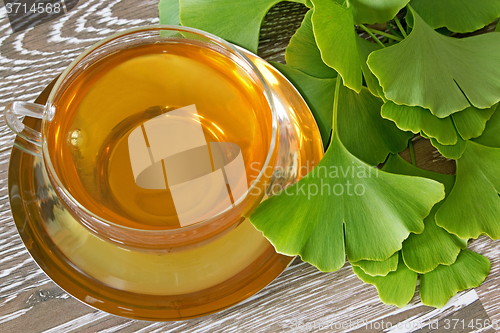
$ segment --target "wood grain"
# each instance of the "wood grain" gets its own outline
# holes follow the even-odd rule
[[[9,208],[7,192],[7,167],[14,137],[1,119],[0,124],[0,332],[222,332],[263,332],[364,331],[368,332],[395,331],[394,329],[380,329],[381,322],[411,326],[420,323],[427,325],[438,320],[439,329],[418,326],[404,331],[468,332],[473,331],[491,332],[493,330],[445,329],[445,320],[456,318],[467,320],[477,318],[500,320],[500,269],[499,242],[482,237],[471,244],[472,249],[488,257],[492,263],[492,271],[486,282],[480,288],[460,293],[447,307],[437,310],[423,306],[417,295],[407,308],[399,309],[382,304],[379,300],[375,288],[364,284],[352,273],[348,264],[338,272],[323,273],[297,259],[276,281],[259,293],[241,304],[220,313],[189,321],[168,323],[136,321],[113,316],[91,308],[74,299],[50,281],[30,257],[16,231]],[[12,100],[30,101],[86,47],[116,31],[140,25],[158,23],[157,1],[118,1],[91,0],[79,2],[75,8],[65,15],[55,20],[12,35],[4,6],[0,8],[0,108]],[[283,62],[285,47],[307,9],[299,4],[283,3],[273,8],[266,18],[258,53],[268,60]],[[454,166],[434,152],[426,140],[419,139],[414,142],[418,164],[425,168],[437,168],[452,173]],[[351,325],[358,322],[364,325],[356,327]]]

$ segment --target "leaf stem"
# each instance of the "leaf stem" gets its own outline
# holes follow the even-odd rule
[[[368,28],[361,24],[360,26],[365,29],[369,30],[371,32],[397,41],[402,41],[403,39],[402,37],[396,36],[386,32],[371,28]]]
[[[416,162],[414,150],[413,144],[413,140],[411,139],[410,138],[409,144],[409,148],[410,152],[411,160],[412,165],[416,166]]]
[[[386,32],[370,28],[371,31],[382,36],[398,41],[402,41],[403,39],[402,37],[396,36]]]
[[[398,18],[397,17],[396,15],[394,18],[394,19],[396,23],[396,24],[401,32],[404,38],[406,38],[408,36],[406,32],[402,26]]]
[[[360,27],[371,36],[374,40],[376,42],[384,48],[385,48],[385,46],[373,33],[373,32],[362,24],[360,24]]]
[[[337,127],[337,120],[338,102],[340,93],[340,89],[342,82],[342,78],[339,74],[336,79],[336,83],[334,95],[333,112],[333,118],[332,116],[333,121],[332,128],[333,128],[332,135],[337,135],[338,128]]]
[[[400,32],[396,30],[389,25],[387,25],[387,29],[394,35],[399,36],[400,34]]]

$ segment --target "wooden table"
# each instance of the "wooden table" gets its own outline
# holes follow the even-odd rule
[[[436,310],[422,305],[417,294],[407,308],[399,309],[381,304],[374,286],[363,284],[351,271],[349,264],[335,273],[322,273],[313,267],[297,259],[279,278],[261,292],[233,308],[205,317],[182,322],[145,322],[117,317],[91,308],[74,299],[54,284],[31,259],[16,230],[9,207],[7,183],[8,164],[14,137],[1,118],[0,127],[0,332],[265,332],[322,332],[345,331],[378,332],[389,323],[406,331],[468,332],[472,331],[493,332],[493,329],[475,330],[466,327],[470,320],[500,320],[499,257],[500,242],[482,238],[472,242],[470,248],[488,257],[492,263],[491,274],[483,285],[478,288],[461,293],[443,309]],[[43,88],[89,45],[119,30],[137,26],[158,23],[157,0],[137,1],[127,0],[121,1],[89,0],[81,2],[64,16],[25,31],[12,33],[4,6],[0,8],[0,105],[2,109],[10,100],[33,101]],[[262,33],[259,54],[267,60],[284,61],[283,53],[289,38],[299,25],[306,10],[301,4],[282,3],[272,9],[266,18]],[[449,164],[429,148],[424,140],[416,140],[415,145],[417,162],[425,168],[431,164],[450,171]],[[429,326],[429,322],[440,327],[436,330]]]

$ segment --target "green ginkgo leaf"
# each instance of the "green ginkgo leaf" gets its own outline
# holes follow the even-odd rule
[[[340,141],[337,128],[338,98],[340,92],[341,80],[337,80],[334,101],[334,129],[330,146],[319,164],[305,177],[298,182],[261,203],[250,217],[250,222],[272,242],[278,252],[289,255],[300,255],[302,259],[314,265],[323,271],[335,271],[344,265],[346,252],[350,261],[370,260],[381,261],[386,260],[401,248],[403,240],[407,238],[410,232],[419,233],[423,231],[423,220],[429,213],[433,205],[444,198],[443,186],[437,182],[427,179],[386,173],[368,165],[351,154]]]
[[[488,275],[490,270],[490,263],[487,258],[479,254],[469,250],[462,250],[455,263],[448,266],[439,266],[431,272],[424,274],[420,276],[420,292],[422,303],[426,305],[439,308],[445,305],[451,297],[455,295],[457,292],[471,288],[478,287],[485,279]]]
[[[336,70],[326,65],[321,58],[321,54],[316,44],[311,21],[312,10],[309,10],[305,16],[300,27],[292,37],[286,49],[285,57],[287,65],[299,70],[311,76],[322,78],[333,78],[337,76]]]
[[[371,94],[367,89],[363,87],[359,94],[341,85],[340,90],[338,106],[338,127],[339,135],[344,145],[348,151],[365,162],[371,165],[377,165],[385,161],[389,153],[397,153],[403,151],[408,145],[408,141],[413,135],[409,132],[403,132],[398,129],[394,123],[381,117],[380,112],[383,101],[379,98]]]
[[[434,138],[441,145],[456,145],[460,135],[463,139],[470,139],[480,136],[484,130],[487,122],[496,110],[497,104],[487,109],[478,109],[472,106],[462,111],[457,112],[445,118],[439,118],[435,116],[427,109],[416,106],[412,106],[398,105],[391,101],[387,101],[382,108],[382,117],[394,121],[399,128],[403,130],[408,130],[414,133],[423,132],[428,137]]]
[[[461,238],[477,238],[483,233],[494,239],[500,238],[500,198],[498,194],[500,190],[500,148],[494,148],[481,145],[472,141],[467,141],[465,149],[461,157],[457,161],[456,180],[455,185],[447,199],[436,213],[436,223],[448,231],[457,235]]]
[[[379,261],[363,260],[356,262],[351,262],[351,266],[356,266],[362,269],[364,273],[373,276],[386,276],[387,274],[396,270],[398,266],[398,261],[399,251],[398,251],[388,259],[384,261]]]
[[[478,108],[488,108],[500,101],[500,67],[497,62],[500,57],[500,34],[491,33],[460,39],[444,36],[435,31],[425,23],[415,11],[411,9],[414,19],[414,27],[410,35],[398,44],[371,53],[368,59],[368,65],[379,81],[384,91],[386,98],[400,105],[419,106],[430,109],[433,114],[441,118],[445,117],[462,110],[472,105]]]
[[[321,52],[321,57],[326,64],[337,71],[342,77],[345,85],[357,92],[361,91],[362,83],[362,75],[360,55],[358,49],[357,34],[354,27],[354,20],[352,11],[352,7],[346,7],[334,1],[328,0],[312,0],[314,7],[312,17],[312,23],[317,45]]]
[[[427,109],[415,106],[398,105],[391,101],[387,101],[382,107],[381,112],[382,117],[394,121],[399,128],[406,131],[410,131],[414,133],[424,132],[429,137],[435,138],[439,143],[451,145],[457,143],[457,134],[454,126],[451,117],[439,118],[435,116]]]
[[[159,12],[160,24],[176,25],[180,25],[179,10],[179,0],[160,0],[158,6]]]
[[[500,107],[498,111],[499,112],[495,112],[487,123],[482,135],[472,140],[483,145],[491,147],[500,148]]]
[[[396,12],[406,4],[408,0],[389,0],[376,2],[364,0],[349,1],[342,4],[331,0],[312,0],[314,7],[312,17],[312,25],[316,43],[321,53],[321,58],[329,67],[333,68],[342,76],[345,85],[359,93],[362,86],[362,78],[364,74],[367,85],[372,93],[378,95],[377,88],[378,84],[366,64],[368,54],[379,47],[370,45],[359,37],[353,25],[360,23],[368,23],[358,20],[365,19],[370,21],[382,19],[390,20],[388,12]]]
[[[299,91],[307,103],[311,110],[318,125],[324,145],[328,143],[332,128],[333,104],[334,94],[336,79],[323,79],[310,76],[302,72],[287,65],[276,63],[272,63],[280,72],[284,74]]]
[[[455,235],[451,234],[436,224],[435,219],[435,214],[440,207],[438,203],[436,208],[430,213],[430,217],[424,220],[425,228],[421,234],[411,234],[407,240],[403,244],[402,254],[407,267],[416,272],[423,274],[432,271],[439,265],[450,265],[454,263],[461,250],[467,248],[467,241]]]
[[[460,135],[457,135],[457,143],[453,145],[443,145],[439,143],[436,139],[428,137],[422,133],[422,136],[428,138],[433,146],[440,152],[440,154],[447,158],[452,159],[460,159],[465,150],[467,145],[467,141],[461,138]]]
[[[414,296],[417,282],[418,274],[406,267],[400,255],[399,258],[399,262],[397,268],[397,270],[389,273],[385,276],[372,276],[365,273],[361,268],[354,266],[352,267],[353,271],[363,282],[374,285],[377,289],[380,299],[386,304],[391,305],[395,305],[399,307],[403,307],[409,303]]]
[[[496,104],[491,107],[486,109],[478,109],[472,106],[462,111],[455,113],[451,115],[457,131],[461,137],[465,140],[478,137],[482,134],[485,129],[487,121],[490,119],[495,112],[497,108],[498,104]]]
[[[356,24],[367,24],[384,23],[394,18],[394,17],[410,0],[383,0],[379,1],[367,0],[348,0],[349,6],[352,7],[354,22]]]
[[[416,272],[423,274],[431,271],[440,265],[449,265],[454,263],[461,250],[467,248],[467,241],[447,232],[447,231],[436,225],[435,218],[435,214],[444,201],[442,201],[434,206],[429,215],[424,220],[425,228],[421,234],[411,234],[403,243],[402,254],[404,261],[408,268]],[[440,182],[445,185],[445,192],[448,195],[453,187],[455,177],[451,175],[440,174],[418,168],[406,162],[398,155],[391,155],[385,164],[383,170],[393,173],[402,174],[433,179]]]
[[[383,96],[383,90],[374,74],[370,70],[366,62],[370,53],[381,48],[380,44],[373,43],[359,36],[358,35],[356,39],[359,53],[362,73],[365,80],[366,85],[372,94],[376,96]]]
[[[265,15],[272,6],[283,0],[242,0],[238,1],[222,0],[180,0],[180,21],[182,25],[200,29],[209,32],[237,45],[241,46],[257,54],[257,51],[260,28]],[[305,3],[305,0],[289,0],[293,2]],[[160,16],[170,14],[164,14],[160,11]]]
[[[261,203],[250,218],[255,227],[262,232],[273,244],[278,252],[289,255],[300,255],[303,260],[311,263],[323,271],[331,271],[339,269],[345,263],[344,244],[344,223],[345,225],[345,247],[349,261],[372,260],[380,261],[388,258],[401,248],[402,241],[407,238],[410,232],[423,232],[423,220],[429,213],[433,205],[444,197],[442,185],[434,181],[421,178],[390,174],[375,170],[348,152],[335,134],[331,143],[324,157],[315,169],[300,181]]]
[[[410,5],[415,9],[428,25],[434,29],[444,27],[454,32],[464,33],[471,32],[478,30],[490,23],[500,16],[500,1],[496,0],[482,0],[477,2],[468,0],[411,0]]]
[[[439,308],[445,305],[451,297],[460,291],[479,286],[486,278],[490,269],[490,263],[488,259],[481,255],[466,249],[461,251],[454,263],[450,265],[440,265],[430,272],[420,275],[407,267],[400,255],[397,270],[389,273],[385,276],[371,276],[358,267],[352,267],[354,273],[364,282],[374,285],[377,289],[380,298],[385,304],[401,307],[407,305],[412,298],[416,287],[417,277],[420,276],[420,292],[422,304]]]

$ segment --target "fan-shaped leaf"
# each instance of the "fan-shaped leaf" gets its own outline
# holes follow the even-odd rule
[[[497,111],[499,112],[495,112],[487,123],[485,128],[482,134],[477,138],[472,140],[483,145],[491,147],[500,148],[500,134],[499,136],[500,130],[500,107]]]
[[[362,86],[362,76],[364,75],[368,87],[375,95],[379,94],[379,86],[377,81],[366,65],[366,60],[369,53],[379,47],[359,37],[354,27],[356,22],[354,15],[358,15],[358,19],[365,18],[387,17],[386,9],[393,11],[397,7],[401,8],[406,1],[395,0],[373,3],[372,1],[356,0],[342,4],[329,0],[312,0],[314,7],[312,18],[313,30],[317,45],[320,50],[322,59],[329,67],[333,68],[342,76],[345,85],[359,93]]]
[[[399,128],[403,130],[410,131],[414,133],[424,132],[428,136],[436,139],[440,143],[449,145],[457,143],[457,135],[451,117],[439,118],[435,116],[427,109],[416,106],[412,106],[398,105],[391,101],[387,101],[382,107],[381,113],[384,118],[394,121]]]
[[[160,24],[176,25],[180,25],[179,12],[179,0],[160,0],[158,5],[159,11]]]
[[[361,37],[357,36],[356,39],[359,53],[361,65],[361,69],[367,86],[371,93],[376,96],[383,96],[383,90],[374,74],[370,70],[366,62],[370,53],[381,48],[380,44],[373,43]]]
[[[381,1],[365,0],[348,0],[349,5],[352,7],[354,20],[354,24],[367,24],[384,23],[394,18],[394,17],[410,0],[385,0]]]
[[[500,198],[498,194],[500,190],[500,148],[487,147],[471,141],[467,141],[465,151],[457,162],[456,181],[453,189],[446,200],[436,214],[436,223],[440,226],[462,238],[476,238],[483,234],[495,239],[500,238]]]
[[[450,265],[454,263],[461,250],[467,248],[467,241],[462,239],[455,235],[449,233],[445,230],[437,225],[435,221],[435,214],[440,206],[439,205],[431,212],[429,217],[424,220],[425,228],[421,234],[411,234],[407,240],[403,244],[403,248],[402,252],[404,260],[407,266],[414,271],[422,274],[427,273],[433,270],[439,265]]]
[[[390,272],[396,271],[398,264],[398,252],[397,252],[388,259],[384,261],[377,261],[363,260],[356,262],[351,262],[351,266],[356,266],[362,269],[364,273],[373,276],[386,276]]]
[[[500,67],[497,62],[500,57],[500,34],[494,33],[486,34],[460,39],[444,36],[435,31],[430,27],[412,10],[413,16],[415,21],[412,33],[403,41],[393,46],[371,53],[368,59],[368,65],[379,81],[384,90],[386,98],[398,104],[428,108],[435,115],[442,118],[473,105],[478,108],[488,108],[500,101]]]
[[[214,34],[235,44],[243,47],[257,54],[258,41],[261,25],[265,15],[272,6],[283,0],[242,0],[238,1],[218,0],[180,0],[180,22],[184,25],[200,29]],[[296,2],[305,3],[305,1],[297,0],[290,0]]]
[[[422,133],[422,136],[427,138],[430,139],[431,143],[440,153],[442,155],[447,158],[451,159],[455,159],[455,160],[460,158],[466,149],[467,141],[462,139],[459,134],[458,136],[457,134],[457,143],[453,145],[443,145],[439,143],[436,139],[427,137]]]
[[[500,2],[496,0],[483,0],[479,1],[461,0],[411,0],[410,4],[414,8],[430,27],[434,29],[441,27],[445,27],[452,31],[461,33],[472,32],[481,28],[494,21],[500,14]]]
[[[496,110],[497,104],[490,108],[486,109],[478,109],[473,106],[444,118],[439,118],[435,116],[427,109],[402,105],[398,105],[391,101],[387,101],[382,108],[382,117],[394,121],[399,128],[403,130],[409,130],[414,133],[423,132],[428,137],[434,138],[441,145],[456,145],[460,135],[463,139],[468,139],[480,136],[484,130],[487,122]]]
[[[342,82],[337,78],[335,90],[333,111],[334,119],[331,144],[320,163],[305,177],[298,182],[261,203],[250,217],[250,222],[272,242],[278,252],[290,255],[300,255],[303,260],[311,263],[323,271],[332,271],[344,266],[346,252],[350,261],[370,260],[381,261],[386,260],[401,248],[402,241],[407,238],[410,232],[423,232],[423,220],[429,213],[433,205],[444,198],[443,185],[432,180],[421,178],[385,173],[366,164],[351,154],[340,141],[337,124],[340,95],[345,90],[341,89]]]
[[[314,170],[297,183],[261,203],[250,218],[255,227],[262,232],[273,244],[278,252],[290,255],[301,255],[303,260],[311,263],[323,271],[331,271],[341,268],[345,262],[344,245],[344,223],[346,250],[349,260],[353,261],[368,260],[385,260],[401,248],[402,241],[407,238],[409,232],[423,232],[423,218],[428,215],[432,206],[444,197],[442,184],[426,179],[385,173],[369,166],[356,158],[346,150],[335,134],[331,144],[322,160]]]
[[[487,258],[479,254],[469,250],[462,250],[455,263],[448,266],[439,266],[431,272],[424,274],[420,276],[420,293],[423,304],[440,308],[445,305],[451,297],[459,291],[479,286],[485,279],[489,273],[490,269],[490,263]]]
[[[487,109],[478,109],[472,106],[462,111],[455,113],[451,115],[457,131],[462,138],[466,140],[473,138],[479,137],[484,131],[486,126],[486,122],[491,118],[497,108],[498,104],[496,104],[491,107]]]
[[[461,239],[455,235],[449,233],[435,224],[435,214],[443,202],[442,201],[434,206],[429,215],[424,220],[425,228],[421,234],[411,234],[403,243],[402,254],[404,261],[408,268],[416,272],[423,274],[433,270],[439,265],[449,265],[454,263],[461,250],[467,248],[467,240]],[[436,173],[420,169],[406,162],[398,155],[391,155],[382,170],[393,173],[409,175],[433,179],[440,182],[445,185],[445,191],[448,195],[453,186],[455,178],[454,176]]]
[[[306,14],[300,27],[292,37],[286,49],[285,58],[288,65],[309,75],[320,78],[333,78],[337,76],[336,70],[326,65],[321,58],[321,54],[316,44],[311,21],[312,10],[309,10]]]
[[[320,130],[322,139],[325,146],[328,143],[332,128],[333,108],[333,104],[335,85],[336,79],[323,79],[310,76],[287,65],[276,63],[272,64],[285,75],[299,91],[311,109],[312,112]]]
[[[353,266],[352,268],[354,273],[364,282],[374,285],[377,289],[380,299],[386,304],[391,305],[395,305],[402,308],[410,302],[414,295],[416,287],[418,274],[406,267],[400,255],[399,262],[396,271],[388,273],[386,276],[371,276],[365,273],[361,268]]]
[[[339,135],[348,151],[365,162],[372,165],[377,165],[385,161],[389,153],[397,153],[404,150],[408,145],[408,141],[413,135],[409,132],[403,132],[398,129],[393,122],[382,118],[380,114],[380,110],[383,103],[381,99],[371,94],[367,89],[363,87],[359,94],[345,87],[341,87],[340,95],[338,105],[338,127]]]
[[[321,56],[324,62],[329,66],[335,69],[342,77],[345,85],[358,92],[362,89],[362,77],[361,64],[357,41],[357,34],[354,28],[354,20],[352,11],[352,7],[345,7],[331,0],[312,0],[314,7],[312,18],[313,31],[316,38],[316,42],[321,52]]]

